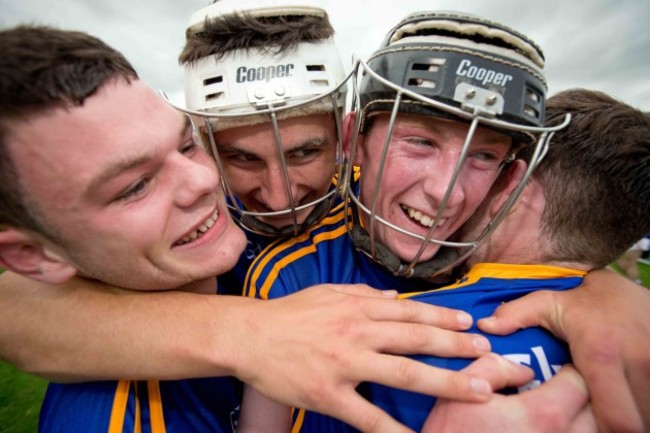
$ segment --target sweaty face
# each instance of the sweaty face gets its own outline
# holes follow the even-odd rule
[[[120,79],[105,85],[81,106],[47,112],[13,128],[9,138],[11,153],[23,185],[45,222],[58,237],[70,261],[85,275],[127,288],[148,289],[175,288],[225,272],[235,264],[245,244],[243,232],[233,223],[226,208],[217,169],[213,161],[193,140],[189,122],[140,81],[127,82]]]
[[[335,168],[337,138],[335,120],[331,114],[318,114],[279,120],[279,129],[282,142],[282,153],[280,153],[271,122],[256,125],[228,129],[215,133],[215,139],[228,181],[233,192],[243,204],[245,210],[253,212],[268,212],[285,211],[276,216],[262,216],[257,218],[277,228],[293,224],[290,193],[295,207],[310,203],[324,196],[330,187]],[[313,208],[309,207],[297,213],[297,222],[302,224]],[[282,160],[283,153],[286,163],[286,173]]]
[[[356,162],[362,169],[361,201],[369,209],[373,208],[373,196],[376,183],[380,181],[381,185],[374,207],[377,215],[395,225],[414,234],[424,236],[428,233],[440,208],[459,158],[468,130],[468,124],[420,115],[401,114],[397,119],[390,141],[383,175],[379,173],[381,154],[388,131],[389,119],[388,114],[379,114],[373,120],[366,136],[361,136]],[[465,222],[484,198],[499,172],[499,167],[511,147],[511,137],[479,127],[472,140],[471,146],[438,224],[433,233],[432,239],[446,240]],[[413,260],[423,241],[376,222],[374,226],[377,241],[385,245],[405,262]],[[428,260],[434,256],[440,246],[431,243],[420,257],[420,261]],[[364,224],[369,227],[368,218],[364,216]]]

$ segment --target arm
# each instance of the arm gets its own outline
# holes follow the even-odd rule
[[[479,321],[478,326],[487,333],[506,334],[520,328],[541,325],[569,343],[574,364],[586,381],[592,401],[592,407],[601,432],[642,432],[650,426],[650,392],[650,354],[648,343],[650,339],[650,291],[609,270],[598,270],[588,274],[583,285],[573,290],[562,292],[537,292],[501,306],[492,318]]]
[[[588,404],[588,393],[584,382],[576,370],[569,366],[564,366],[558,374],[537,388],[514,395],[494,395],[487,403],[475,404],[443,399],[439,399],[424,425],[422,433],[453,433],[488,432],[571,433],[594,433],[596,429],[595,420]],[[522,386],[532,377],[526,378],[524,373],[513,374],[504,371],[506,361],[494,362],[496,358],[482,357],[464,370],[479,375],[490,381],[495,390],[508,386]]]
[[[144,293],[110,289],[79,279],[66,286],[46,286],[27,279],[18,284],[17,275],[7,274],[0,277],[0,356],[26,370],[58,379],[160,378],[165,379],[222,375],[234,375],[277,401],[334,416],[364,431],[389,431],[394,421],[359,395],[354,388],[362,381],[372,381],[424,393],[481,402],[489,397],[489,383],[459,372],[442,371],[393,353],[456,354],[460,356],[476,356],[489,348],[475,344],[485,338],[439,328],[466,329],[470,324],[467,315],[414,302],[397,300],[366,287],[314,287],[277,300],[263,301],[241,297],[203,295],[179,292]]]

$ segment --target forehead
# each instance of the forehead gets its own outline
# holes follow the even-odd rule
[[[121,160],[135,158],[140,155],[152,154],[172,140],[178,141],[185,117],[174,110],[142,82],[117,79],[106,84],[80,106],[55,109],[35,116],[26,121],[15,122],[10,125],[9,143],[13,162],[24,186],[31,194],[46,193],[51,194],[56,187],[61,191],[61,199],[71,201],[106,167]]]
[[[282,139],[284,147],[292,147],[311,138],[322,137],[334,137],[336,133],[336,128],[333,114],[313,114],[315,115],[300,116],[278,120],[278,131]],[[227,129],[215,133],[215,142],[221,146],[231,146],[255,152],[264,150],[270,144],[275,143],[275,132],[273,123],[271,121],[258,124]]]
[[[435,134],[450,134],[454,135],[468,133],[470,122],[458,121],[441,117],[406,113],[398,113],[395,123],[395,128],[400,131],[411,132],[418,131]],[[511,142],[511,137],[503,133],[479,125],[475,133],[475,137],[483,142],[498,144],[505,144],[509,145]],[[369,128],[369,133],[386,133],[389,126],[390,114],[386,113],[379,113],[374,116]]]

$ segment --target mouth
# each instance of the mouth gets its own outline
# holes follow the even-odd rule
[[[431,228],[433,225],[436,216],[431,216],[423,213],[420,211],[405,205],[401,205],[402,210],[408,215],[411,220],[426,228]],[[441,218],[438,223],[437,228],[439,228],[445,224],[448,218]]]
[[[192,242],[202,237],[216,222],[219,216],[219,212],[216,207],[212,214],[192,232],[186,235],[178,241],[174,243],[174,246],[178,246],[187,244]]]

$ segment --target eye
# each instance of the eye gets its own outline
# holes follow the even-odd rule
[[[142,178],[132,184],[125,190],[116,197],[114,201],[127,201],[131,199],[138,198],[143,195],[147,188],[151,180],[150,178]]]
[[[495,153],[491,152],[483,151],[479,151],[481,152],[476,152],[472,154],[472,157],[481,160],[481,161],[490,162],[498,161],[500,159],[499,158]]]
[[[224,152],[221,156],[225,159],[235,162],[245,163],[250,162],[255,162],[260,160],[256,155],[248,153],[240,152]]]
[[[415,136],[410,136],[412,137],[407,137],[402,140],[406,142],[407,143],[416,146],[423,146],[430,147],[434,146],[434,141],[428,138]]]
[[[197,143],[194,139],[191,139],[184,143],[179,149],[180,154],[191,156],[198,148],[199,147]]]
[[[301,148],[292,151],[287,154],[287,158],[292,159],[290,158],[297,159],[308,158],[316,155],[320,153],[321,149],[319,148]]]
[[[468,156],[468,161],[475,167],[482,170],[497,170],[503,159],[503,156],[498,153],[493,151],[483,150],[476,150],[478,151],[471,152]]]

